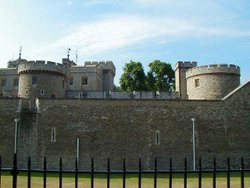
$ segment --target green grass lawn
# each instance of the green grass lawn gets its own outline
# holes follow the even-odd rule
[[[32,173],[32,177],[31,182],[33,188],[43,188],[43,178],[41,173]],[[106,174],[99,174],[95,175],[94,186],[96,188],[105,188],[107,184]],[[154,176],[150,174],[142,174],[142,188],[152,188],[154,184]],[[58,174],[48,174],[47,181],[47,188],[54,188],[58,187],[59,181]],[[74,175],[68,174],[63,174],[63,188],[70,188],[74,187],[75,183]],[[138,176],[130,174],[126,176],[126,187],[131,188],[138,188]],[[79,187],[90,187],[91,180],[90,175],[86,174],[79,175],[78,183]],[[211,188],[213,183],[212,178],[212,173],[203,173],[202,184],[202,188]],[[173,188],[183,188],[184,186],[183,174],[173,174]],[[12,176],[9,175],[9,173],[4,173],[1,179],[1,188],[7,188],[12,187]],[[110,184],[112,188],[118,188],[122,187],[122,175],[111,175]],[[157,182],[157,187],[162,188],[168,188],[169,179],[167,174],[162,176],[162,175],[158,175]],[[217,173],[217,187],[222,188],[227,187],[227,181],[225,173]],[[231,188],[240,188],[240,173],[231,173]],[[194,188],[198,187],[198,179],[197,174],[189,174],[188,177],[188,188]],[[27,173],[20,173],[18,177],[18,188],[27,188]],[[245,187],[250,187],[250,173],[245,173]]]

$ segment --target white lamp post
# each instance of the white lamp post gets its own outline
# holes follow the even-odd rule
[[[18,120],[16,117],[14,120],[15,125],[14,130],[14,154],[16,154],[17,150],[17,126]]]
[[[192,138],[193,146],[193,169],[195,172],[195,160],[196,162],[195,157],[195,147],[196,149],[195,144],[195,121],[196,119],[195,118],[191,118],[193,131],[192,130],[193,140]]]

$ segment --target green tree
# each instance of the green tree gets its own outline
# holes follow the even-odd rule
[[[173,90],[174,86],[174,81],[175,75],[174,71],[171,66],[171,64],[164,62],[159,61],[161,60],[155,60],[149,64],[150,71],[147,74],[147,88],[152,91],[169,91]]]
[[[142,91],[146,89],[146,83],[145,85],[146,78],[142,64],[139,62],[130,61],[129,63],[126,63],[124,68],[123,69],[123,74],[121,75],[120,82],[120,89],[123,91]]]

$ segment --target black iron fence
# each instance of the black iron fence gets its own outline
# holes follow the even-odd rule
[[[153,182],[153,187],[157,188],[158,184],[158,176],[161,174],[165,174],[168,179],[168,183],[165,187],[173,188],[173,184],[174,174],[181,174],[183,179],[183,187],[186,188],[188,187],[188,176],[191,174],[196,174],[197,182],[197,187],[202,188],[203,173],[208,173],[212,174],[212,179],[211,183],[213,188],[217,188],[217,176],[219,172],[225,174],[226,184],[227,188],[233,187],[231,184],[232,173],[236,173],[239,174],[241,188],[247,187],[245,184],[245,174],[250,172],[250,169],[244,169],[244,160],[242,156],[241,160],[241,164],[239,169],[231,169],[230,164],[230,157],[227,158],[227,169],[222,170],[217,168],[216,158],[213,159],[213,168],[209,170],[202,169],[202,161],[199,157],[199,164],[197,170],[188,170],[187,161],[186,157],[184,160],[184,165],[183,170],[173,170],[173,165],[171,157],[169,163],[169,170],[158,170],[157,159],[155,158],[153,170],[142,170],[142,165],[141,158],[139,158],[138,165],[138,170],[134,171],[128,170],[126,168],[126,159],[123,159],[123,169],[119,171],[112,171],[111,166],[110,159],[107,160],[107,169],[103,171],[95,170],[94,165],[94,159],[91,160],[91,166],[90,170],[78,170],[78,159],[75,160],[75,165],[74,170],[63,170],[62,159],[61,157],[59,161],[59,166],[58,170],[47,170],[47,161],[45,156],[44,160],[43,169],[41,170],[36,170],[31,168],[31,159],[29,156],[27,164],[27,169],[18,169],[17,159],[17,155],[14,153],[13,162],[13,168],[2,168],[2,161],[0,155],[0,188],[2,184],[3,171],[5,174],[9,172],[12,177],[12,187],[17,188],[18,174],[24,171],[27,175],[27,187],[31,188],[32,173],[37,172],[42,174],[43,183],[43,188],[47,188],[47,179],[49,173],[54,173],[58,174],[58,184],[59,188],[63,188],[63,174],[68,173],[74,176],[74,187],[77,188],[79,187],[79,175],[84,174],[88,174],[90,177],[90,187],[93,188],[95,187],[95,174],[105,174],[106,183],[102,187],[111,188],[111,175],[115,174],[119,174],[121,176],[122,184],[122,188],[126,188],[127,182],[126,180],[128,175],[134,174],[138,180],[138,188],[142,188],[142,174],[151,174]]]

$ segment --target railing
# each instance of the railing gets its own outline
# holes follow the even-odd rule
[[[86,174],[90,175],[90,187],[93,188],[95,187],[95,174],[106,174],[106,187],[109,188],[111,187],[111,174],[117,174],[121,175],[122,183],[122,188],[126,188],[126,178],[128,174],[135,174],[138,179],[138,188],[142,188],[142,174],[149,174],[153,175],[153,187],[157,188],[158,184],[158,174],[167,174],[169,179],[167,187],[172,188],[173,186],[173,174],[183,174],[183,184],[184,188],[187,188],[188,184],[188,175],[194,173],[199,175],[197,176],[198,182],[198,187],[202,188],[203,173],[212,173],[212,187],[215,188],[217,187],[217,173],[226,173],[226,184],[227,188],[231,188],[231,173],[235,172],[240,173],[240,187],[243,188],[245,187],[245,173],[250,171],[250,169],[244,169],[244,160],[245,159],[241,158],[241,162],[240,169],[231,169],[230,164],[230,157],[227,158],[227,169],[222,170],[218,170],[216,164],[216,158],[214,158],[213,163],[213,169],[207,170],[202,170],[202,165],[201,158],[199,158],[199,162],[198,169],[194,171],[188,170],[187,161],[186,157],[184,160],[184,170],[173,170],[172,158],[170,158],[168,170],[158,170],[157,164],[157,160],[155,157],[154,166],[154,170],[142,170],[142,165],[141,158],[139,158],[138,165],[138,170],[132,171],[126,169],[126,158],[123,159],[123,169],[119,171],[111,171],[110,159],[107,160],[107,168],[105,171],[95,170],[94,167],[94,160],[92,157],[91,164],[91,170],[78,170],[78,159],[75,160],[75,165],[74,170],[63,170],[62,159],[60,157],[59,164],[59,170],[47,170],[47,161],[45,156],[44,161],[43,170],[35,170],[31,168],[31,159],[29,156],[28,160],[27,169],[17,169],[17,156],[18,155],[14,154],[13,163],[13,168],[2,168],[2,161],[0,155],[0,188],[2,184],[2,172],[11,172],[12,180],[12,187],[17,188],[17,179],[19,172],[25,172],[27,175],[27,187],[31,188],[32,173],[37,172],[42,173],[43,183],[43,188],[47,188],[47,177],[48,173],[58,173],[58,184],[59,188],[63,188],[63,173],[69,173],[74,175],[74,187],[78,188],[79,176],[81,174]],[[101,186],[105,188],[105,185]]]

